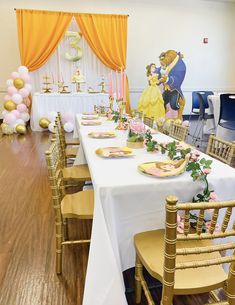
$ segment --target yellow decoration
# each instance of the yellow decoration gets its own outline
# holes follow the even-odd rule
[[[70,46],[76,50],[77,54],[78,55],[73,56],[66,52],[65,57],[67,60],[75,62],[80,60],[83,54],[82,50],[79,46],[78,44],[81,39],[81,34],[77,32],[73,31],[66,31],[65,36],[68,37],[74,37],[74,41],[73,39],[70,43]]]
[[[26,134],[27,130],[25,125],[21,124],[18,124],[15,129],[18,134]]]
[[[1,124],[2,133],[5,134],[13,134],[14,131],[13,128],[11,128],[8,124],[4,123]]]
[[[138,103],[138,112],[142,112],[148,117],[154,117],[154,120],[157,121],[161,118],[165,117],[165,113],[164,102],[161,92],[157,85],[158,83],[158,79],[157,75],[153,75],[155,76],[148,76],[149,86],[143,91]],[[154,65],[150,65],[154,67],[156,66]]]
[[[127,31],[128,15],[114,15],[92,14],[87,14],[77,13],[75,17],[83,36],[89,45],[96,55],[101,61],[106,66],[114,71],[118,70],[119,71],[126,68],[127,40]],[[129,113],[131,112],[130,105],[129,93],[128,78],[126,78],[126,112]]]
[[[24,83],[23,79],[19,78],[15,78],[17,79],[14,79],[13,83],[16,88],[18,89],[22,89],[24,87]]]
[[[8,111],[11,111],[15,109],[16,109],[16,105],[13,101],[9,100],[10,101],[6,101],[4,104],[4,108]]]
[[[39,122],[40,127],[44,129],[48,128],[48,127],[50,123],[50,119],[49,121],[48,119],[44,117],[40,119]]]

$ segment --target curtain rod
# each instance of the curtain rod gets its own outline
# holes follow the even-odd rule
[[[80,13],[83,14],[93,14],[93,13]],[[69,13],[73,14],[73,11],[72,13],[70,12],[66,12],[64,13]],[[18,8],[14,8],[14,11],[18,10],[16,9]],[[106,14],[109,15],[116,15],[114,14]],[[128,17],[131,15],[127,14]],[[50,12],[54,12],[52,11],[47,11]],[[34,9],[30,9],[28,10],[32,10]],[[99,13],[95,13],[94,14],[98,14]]]

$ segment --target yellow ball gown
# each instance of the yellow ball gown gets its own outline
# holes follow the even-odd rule
[[[143,92],[140,98],[138,105],[138,112],[143,112],[143,114],[149,117],[154,117],[154,120],[157,121],[161,118],[165,118],[165,114],[164,101],[160,90],[157,86],[158,82],[158,78],[157,75],[155,75],[149,78],[149,84],[150,84]]]

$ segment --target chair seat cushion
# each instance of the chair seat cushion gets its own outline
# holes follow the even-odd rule
[[[176,270],[175,275],[175,281],[174,294],[194,294],[206,292],[221,287],[222,283],[228,278],[221,265],[216,266],[212,266],[190,269],[180,270]],[[162,282],[163,282],[164,252],[164,230],[154,230],[156,231],[151,231],[140,233],[134,236],[134,242],[137,254],[145,267],[152,276]],[[214,253],[210,253],[193,255],[177,256],[177,262],[196,261],[215,258],[219,258],[220,254],[216,252]],[[188,247],[198,247],[211,245],[212,241],[197,241],[177,242],[177,248]]]
[[[68,158],[72,157],[70,158],[75,157],[76,157],[78,152],[78,148],[66,148],[65,151],[66,157]]]
[[[79,139],[75,138],[71,138],[73,139],[66,139],[66,145],[80,145],[80,143]]]
[[[235,130],[235,121],[223,121],[225,122],[220,122],[219,125],[224,128],[229,129]]]
[[[80,165],[63,168],[63,176],[64,180],[71,180],[82,181],[86,181],[91,180],[91,177],[89,169],[87,164],[82,164]]]
[[[84,190],[86,191],[81,191],[73,194],[69,194],[65,195],[61,202],[61,212],[64,218],[69,218],[88,219],[92,219],[93,217],[94,203],[94,191],[92,190]]]

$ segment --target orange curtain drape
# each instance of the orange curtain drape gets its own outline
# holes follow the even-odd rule
[[[70,23],[73,15],[72,13],[60,12],[40,11],[28,10],[16,9],[18,29],[19,51],[20,49],[21,64],[28,67],[29,71],[33,71],[38,69],[44,65],[49,59],[55,51]]]
[[[88,43],[91,48],[104,65],[115,71],[115,69],[119,71],[126,68],[127,47],[127,32],[128,16],[120,15],[91,14],[90,14],[74,14],[75,18],[84,37]],[[127,98],[126,111],[130,113],[130,105],[129,94],[128,79],[126,84],[127,94]]]

